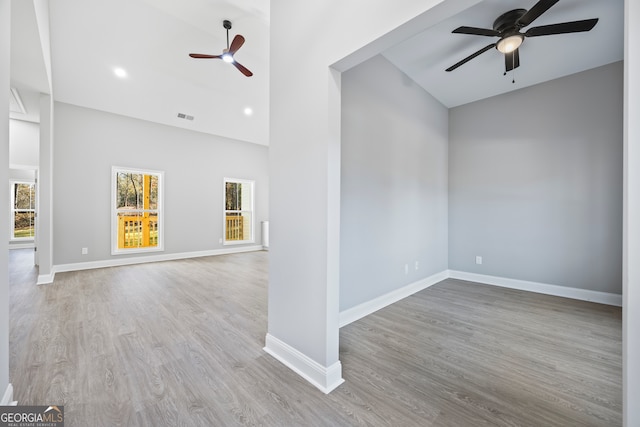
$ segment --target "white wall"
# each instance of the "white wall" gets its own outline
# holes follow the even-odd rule
[[[640,3],[635,0],[625,0],[625,69],[624,88],[625,98],[624,173],[624,233],[623,296],[623,422],[626,427],[640,426],[640,406],[637,401],[640,394],[640,332],[640,270],[640,121],[640,79],[640,27],[636,24],[640,19]]]
[[[270,217],[271,225],[269,289],[269,322],[266,348],[279,359],[307,377],[318,373],[319,386],[326,391],[341,383],[341,369],[338,358],[339,324],[340,166],[340,75],[329,68],[333,64],[343,71],[373,56],[401,39],[415,34],[427,25],[448,17],[465,7],[475,4],[479,0],[420,1],[402,0],[372,3],[364,0],[349,1],[327,0],[320,2],[303,2],[292,0],[272,0],[271,5],[270,69]],[[304,206],[304,215],[291,215],[291,206]],[[391,31],[407,23],[407,30]],[[295,57],[295,68],[291,67],[291,59]]]
[[[36,177],[36,173],[35,169],[9,169],[9,176],[10,180],[22,181],[31,182],[35,182]]]
[[[448,110],[382,56],[377,56],[343,73],[342,79],[342,119],[340,305],[341,311],[357,306],[419,280],[448,269],[447,205]],[[408,274],[405,273],[405,264],[409,266]]]
[[[10,164],[12,168],[21,168],[28,167],[34,169],[38,168],[39,160],[39,124],[13,119],[9,121],[10,133]]]
[[[0,0],[0,88],[4,87],[0,92],[0,160],[0,184],[0,207],[3,213],[0,217],[4,220],[0,221],[0,236],[4,236],[3,241],[8,240],[9,232],[9,222],[3,219],[9,218],[10,212],[9,173],[9,101],[10,79],[10,50],[11,4],[10,0]],[[9,299],[8,250],[5,246],[0,252],[0,401],[9,384]]]
[[[623,63],[619,62],[452,109],[450,113],[450,203],[449,208],[450,240],[449,269],[610,293],[621,294],[622,218]],[[484,257],[482,266],[475,263],[475,255]]]
[[[62,103],[55,103],[55,141],[54,156],[53,265],[60,265],[139,256],[131,254],[112,256],[110,252],[111,167],[116,166],[165,171],[164,212],[165,254],[175,254],[222,249],[221,239],[223,234],[223,178],[230,177],[255,181],[255,243],[260,244],[261,235],[260,222],[268,219],[268,192],[267,147],[166,126]],[[88,248],[88,255],[80,254],[83,247]]]

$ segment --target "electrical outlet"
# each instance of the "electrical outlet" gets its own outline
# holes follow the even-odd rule
[[[419,268],[419,261],[415,261],[415,270],[418,270]]]
[[[481,256],[476,256],[475,259],[476,264],[481,265],[483,262],[483,260]]]
[[[83,255],[87,255],[88,253],[88,248],[85,247],[81,249],[81,254]]]
[[[405,275],[408,275],[409,269],[409,265],[407,264],[405,264]]]
[[[219,240],[220,245],[221,244],[223,243],[223,239],[221,237]]]

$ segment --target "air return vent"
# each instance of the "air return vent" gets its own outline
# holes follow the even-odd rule
[[[182,113],[178,113],[177,116],[179,118],[189,120],[191,121],[194,120],[194,116],[189,115]]]

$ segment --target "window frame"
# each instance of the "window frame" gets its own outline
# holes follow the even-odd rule
[[[255,181],[253,180],[224,177],[223,181],[222,202],[222,239],[223,245],[235,245],[255,243]],[[244,185],[249,185],[251,189],[250,209],[232,210],[226,210],[226,183],[238,183]],[[241,213],[239,214],[250,213],[250,228],[251,230],[249,239],[241,240],[227,240],[227,212]]]
[[[137,253],[160,252],[164,251],[164,171],[153,170],[130,167],[112,166],[111,177],[111,207],[110,211],[111,219],[111,255],[120,255]],[[128,173],[146,175],[155,175],[158,179],[157,209],[149,209],[146,211],[157,212],[157,228],[158,234],[157,241],[157,245],[152,247],[144,247],[118,248],[118,222],[117,193],[117,177],[119,173]],[[144,209],[136,209],[137,212],[144,212]]]
[[[10,241],[19,242],[26,242],[35,241],[36,228],[37,196],[37,186],[35,181],[16,179],[10,179],[10,214],[9,218],[10,224]],[[34,216],[34,220],[33,224],[34,228],[34,235],[27,237],[15,237],[15,211],[24,212],[33,212]],[[35,195],[33,202],[33,209],[15,209],[15,186],[20,184],[27,184],[34,187]]]

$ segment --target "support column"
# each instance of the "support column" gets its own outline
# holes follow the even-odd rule
[[[38,186],[37,190],[38,198],[38,211],[36,237],[36,245],[38,253],[39,271],[37,283],[41,284],[52,283],[55,275],[53,268],[53,127],[53,101],[51,95],[40,94],[40,133]]]
[[[640,218],[640,123],[637,118],[640,117],[640,48],[640,29],[636,24],[640,18],[640,3],[636,0],[625,0],[625,41],[624,124],[624,177],[623,284],[623,426],[640,426],[640,406],[637,401],[640,394]]]
[[[9,106],[10,74],[11,4],[10,0],[0,0],[0,87],[5,88],[0,90],[0,208],[2,212],[0,224],[0,234],[2,241],[2,249],[0,249],[0,404],[7,404],[12,400],[11,389],[9,382],[9,286],[8,259],[9,221],[4,219],[10,217],[9,164]]]

